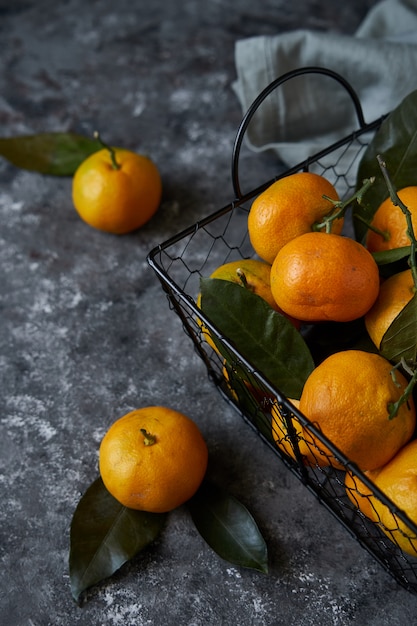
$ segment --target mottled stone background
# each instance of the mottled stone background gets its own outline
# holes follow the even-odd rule
[[[415,622],[417,599],[400,587],[289,473],[215,391],[145,259],[151,247],[233,199],[229,165],[233,140],[242,113],[231,87],[234,77],[234,41],[257,34],[273,34],[301,27],[352,34],[374,1],[303,0],[288,3],[281,0],[187,0],[51,1],[17,0],[0,3],[0,136],[51,131],[73,131],[91,135],[97,128],[108,142],[150,154],[160,168],[164,184],[163,202],[156,216],[140,231],[120,238],[96,232],[80,221],[71,204],[71,181],[19,170],[0,159],[0,285],[1,457],[1,575],[0,623],[12,626],[69,626],[82,625],[293,626],[398,626]],[[173,513],[160,539],[110,580],[91,590],[82,609],[71,598],[67,563],[70,520],[81,495],[98,474],[97,456],[100,439],[113,421],[131,409],[149,404],[165,404],[189,414],[200,425],[210,449],[210,472],[251,509],[267,541],[270,554],[270,573],[266,576],[228,565],[206,547],[183,508]],[[260,181],[273,164],[270,157],[249,155],[251,176]]]

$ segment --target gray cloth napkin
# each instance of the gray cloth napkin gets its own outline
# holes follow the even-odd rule
[[[235,60],[237,79],[233,86],[244,113],[262,90],[276,78],[291,70],[309,66],[321,66],[339,73],[352,85],[359,97],[366,122],[370,122],[389,112],[408,94],[417,88],[417,0],[383,0],[370,11],[354,36],[333,33],[298,30],[272,36],[259,36],[237,41],[235,48]],[[251,149],[257,151],[272,149],[287,166],[294,166],[358,128],[358,122],[353,104],[344,88],[330,78],[314,74],[293,79],[276,89],[264,102],[254,116],[246,132],[246,141]]]

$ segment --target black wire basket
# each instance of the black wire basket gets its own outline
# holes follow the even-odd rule
[[[370,140],[381,124],[384,117],[369,123],[365,122],[360,102],[351,85],[339,74],[324,68],[308,67],[287,73],[273,81],[258,97],[249,108],[238,129],[232,153],[232,180],[236,197],[231,203],[186,229],[153,249],[148,256],[148,263],[156,273],[167,296],[170,308],[179,316],[183,328],[206,366],[209,376],[223,397],[234,406],[242,417],[258,434],[261,439],[380,564],[407,590],[417,594],[417,559],[400,549],[395,540],[400,528],[382,529],[382,522],[369,520],[355,504],[360,496],[353,485],[349,495],[345,483],[346,471],[363,483],[372,495],[388,507],[397,520],[401,520],[412,534],[406,536],[411,541],[417,540],[417,526],[400,510],[345,456],[275,387],[239,351],[199,309],[196,302],[200,288],[200,278],[209,276],[220,265],[230,261],[256,257],[247,232],[247,216],[253,199],[276,180],[297,171],[312,171],[324,175],[346,198],[354,191],[356,183],[354,172]],[[239,159],[243,138],[254,114],[269,95],[288,80],[309,74],[325,75],[336,81],[345,89],[355,110],[357,128],[351,133],[292,168],[285,170],[248,193],[242,193],[239,178]],[[300,424],[303,429],[306,444],[317,457],[317,463],[306,465],[300,452]],[[321,442],[338,461],[339,468],[321,463],[315,441]],[[207,330],[222,346],[221,354],[207,340]],[[270,409],[273,405],[278,408],[278,412]]]

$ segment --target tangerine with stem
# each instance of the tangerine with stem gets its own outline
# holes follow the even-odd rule
[[[91,155],[80,164],[74,175],[72,183],[72,192],[73,204],[79,215],[87,224],[99,230],[114,234],[126,234],[139,228],[149,221],[159,207],[162,194],[162,182],[158,168],[149,157],[128,150],[108,146],[100,140],[104,147]]]
[[[323,176],[310,172],[298,172],[279,179],[265,190],[252,202],[248,217],[248,231],[251,243],[256,253],[265,261],[272,264],[279,250],[290,240],[306,232],[312,231],[316,223],[321,222],[324,217],[334,212],[335,208],[334,202],[339,201],[339,196],[334,186]],[[342,229],[344,221],[342,217],[331,222],[331,232],[340,233]]]

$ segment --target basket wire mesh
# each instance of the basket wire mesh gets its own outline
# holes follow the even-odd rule
[[[220,265],[230,261],[255,257],[247,231],[247,217],[252,201],[261,191],[280,178],[296,171],[312,171],[324,175],[346,198],[353,191],[356,183],[354,172],[371,138],[382,122],[382,118],[365,124],[360,104],[354,91],[342,77],[324,68],[305,68],[284,75],[269,85],[254,103],[243,119],[236,136],[232,157],[232,178],[236,197],[232,202],[157,246],[148,254],[148,263],[156,273],[167,296],[170,309],[179,316],[183,329],[193,343],[196,351],[205,364],[209,376],[223,397],[234,406],[241,416],[285,465],[298,478],[400,585],[417,594],[417,559],[400,549],[396,543],[396,536],[401,530],[398,525],[399,520],[407,526],[410,532],[407,537],[417,552],[417,526],[346,457],[269,381],[239,351],[199,309],[197,303],[201,277],[207,277]],[[357,114],[358,126],[352,133],[294,167],[281,172],[274,178],[247,193],[242,193],[239,178],[239,155],[244,133],[261,102],[275,89],[295,76],[301,76],[306,73],[325,74],[341,83],[351,98]],[[346,471],[367,487],[370,493],[388,507],[393,515],[393,527],[382,530],[382,522],[372,521],[364,515],[356,504],[364,496],[353,487],[347,490],[345,484]],[[303,429],[303,444],[308,446],[317,462],[306,465],[300,450],[300,425]],[[222,344],[222,356],[207,340],[207,332]],[[323,446],[337,462],[337,466],[323,463]],[[347,166],[345,157],[347,150],[354,156]]]

